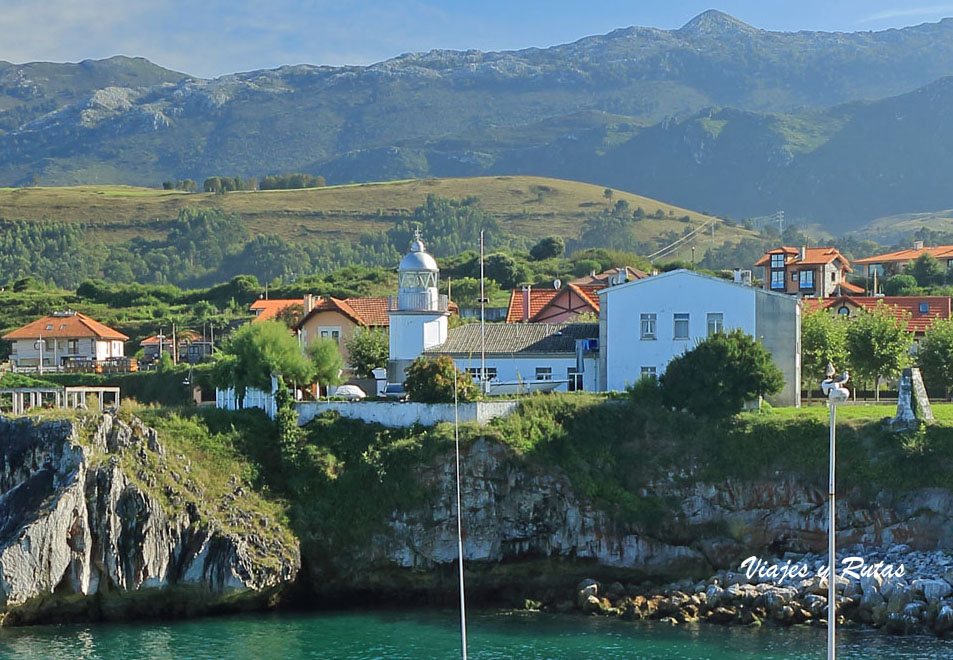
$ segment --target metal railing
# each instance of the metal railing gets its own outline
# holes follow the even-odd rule
[[[400,296],[388,296],[388,311],[422,311],[445,312],[448,310],[448,300],[446,294],[441,294],[435,299],[425,291],[420,293],[405,293]],[[404,305],[399,304],[402,299],[404,301]]]

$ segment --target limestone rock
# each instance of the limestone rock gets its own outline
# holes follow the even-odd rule
[[[0,621],[21,623],[57,619],[61,601],[69,600],[75,618],[133,615],[135,607],[195,612],[262,600],[294,579],[301,563],[297,547],[277,547],[266,562],[253,541],[254,530],[226,531],[199,520],[188,507],[165,508],[154,495],[144,491],[125,473],[115,452],[106,460],[98,453],[127,451],[163,453],[156,433],[140,423],[127,424],[107,413],[99,418],[87,444],[79,443],[76,423],[23,418],[12,420],[0,417],[0,562]],[[151,595],[110,610],[110,599],[123,600],[123,594],[143,594],[148,590]],[[77,599],[73,596],[98,596],[97,601]],[[150,474],[137,475],[147,482]]]

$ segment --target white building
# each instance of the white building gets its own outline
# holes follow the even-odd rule
[[[470,374],[478,381],[484,363],[489,393],[511,394],[520,391],[546,390],[569,391],[596,391],[599,385],[599,359],[595,351],[599,328],[597,324],[575,323],[520,323],[512,324],[496,323],[486,324],[481,334],[481,324],[471,323],[451,329],[446,342],[425,352],[428,356],[448,355],[453,359],[458,369]]]
[[[18,367],[38,367],[42,361],[43,367],[57,367],[76,362],[102,362],[124,357],[124,343],[129,337],[78,312],[67,310],[53,313],[6,334],[2,338],[11,342],[11,362]]]
[[[447,296],[438,293],[439,270],[435,259],[427,252],[418,232],[408,254],[402,260],[398,269],[399,286],[398,295],[388,299],[389,340],[388,382],[399,383],[404,381],[404,372],[416,358],[429,349],[445,342],[447,338],[449,310]]]
[[[784,390],[771,399],[776,405],[800,405],[800,304],[796,298],[682,269],[600,290],[600,390],[622,390],[644,375],[662,375],[670,360],[695,346],[698,341],[719,330],[738,328],[760,340],[784,375]]]

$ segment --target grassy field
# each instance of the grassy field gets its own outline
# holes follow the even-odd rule
[[[633,211],[640,206],[648,216],[661,209],[665,219],[646,219],[634,224],[635,234],[643,241],[668,232],[682,233],[688,226],[696,227],[710,219],[705,215],[626,192],[614,191],[610,201],[604,197],[604,187],[578,182],[527,176],[501,176],[493,177],[412,180],[336,186],[299,190],[233,192],[222,195],[119,186],[0,188],[0,219],[37,221],[80,222],[91,226],[91,239],[121,242],[133,237],[161,239],[168,230],[168,222],[186,207],[219,207],[242,216],[252,234],[277,234],[291,241],[311,238],[356,239],[362,234],[386,231],[398,217],[411,213],[430,193],[456,199],[475,194],[487,211],[497,216],[507,232],[534,239],[550,235],[576,238],[587,216],[621,200],[627,201]],[[695,242],[698,260],[710,246],[754,235],[745,229],[718,223],[713,235],[707,232]],[[670,258],[690,258],[690,248],[687,244],[682,254],[677,253]],[[679,220],[688,215],[689,223]]]

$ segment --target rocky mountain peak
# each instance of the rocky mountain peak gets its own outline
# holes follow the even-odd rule
[[[758,30],[726,13],[714,9],[710,9],[698,15],[685,24],[678,32],[683,34],[713,36],[742,33],[756,33]]]

